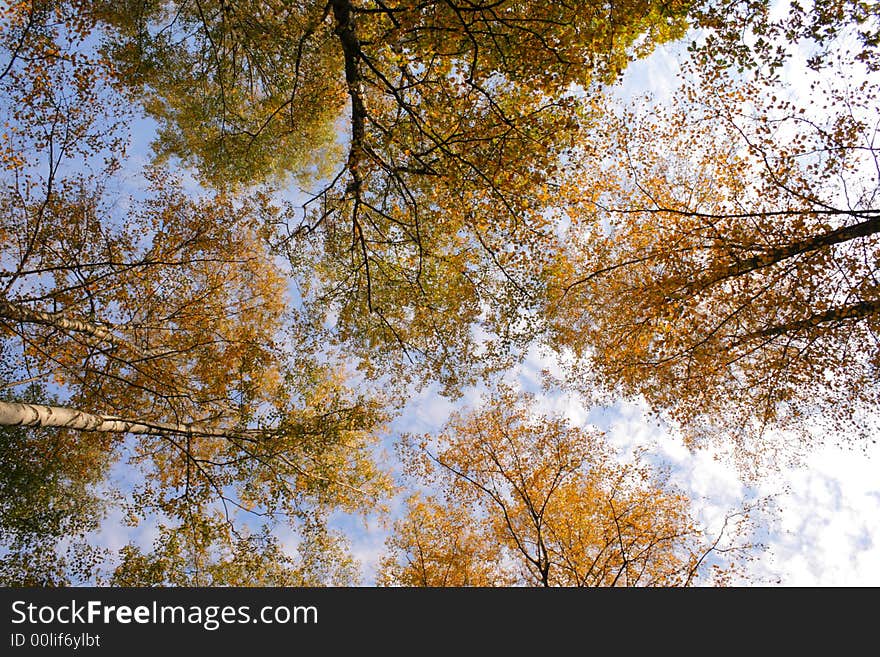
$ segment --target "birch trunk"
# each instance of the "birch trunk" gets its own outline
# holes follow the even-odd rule
[[[94,414],[71,408],[47,405],[0,401],[0,426],[59,427],[86,431],[162,435],[176,434],[205,437],[238,438],[255,433],[251,431],[235,431],[219,428],[210,428],[194,424],[156,422],[138,419],[124,418],[100,414]]]
[[[796,331],[813,328],[829,323],[838,323],[848,320],[856,320],[873,315],[880,311],[880,299],[862,301],[851,305],[829,309],[823,313],[819,313],[805,319],[789,322],[785,324],[770,327],[750,334],[745,337],[769,337],[788,334]]]
[[[687,286],[685,294],[693,293],[697,289],[703,289],[728,279],[779,263],[792,257],[849,241],[877,234],[880,230],[880,217],[875,217],[854,225],[847,226],[808,238],[785,246],[773,248],[762,254],[745,259],[728,266],[712,274],[708,280],[699,280]]]
[[[75,319],[66,318],[56,313],[50,313],[31,309],[0,299],[0,317],[20,322],[43,325],[67,331],[71,331],[85,334],[91,337],[123,348],[134,354],[143,358],[156,358],[162,355],[162,350],[141,348],[124,338],[104,327],[93,323]]]

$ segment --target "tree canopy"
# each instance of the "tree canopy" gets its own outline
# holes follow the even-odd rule
[[[683,34],[686,3],[637,0],[609,9],[604,3],[514,2],[333,2],[274,3],[168,2],[98,5],[96,15],[111,27],[108,47],[128,89],[161,124],[158,152],[195,165],[208,182],[223,185],[251,182],[279,172],[313,174],[314,181],[279,223],[277,239],[295,262],[307,261],[310,308],[337,319],[335,337],[361,356],[368,371],[387,371],[414,364],[453,390],[477,362],[502,356],[535,333],[530,312],[541,298],[541,273],[559,244],[548,211],[553,207],[555,179],[586,118],[577,94],[613,80],[630,59],[649,53],[655,44]],[[473,338],[475,323],[498,338],[489,350]],[[315,170],[296,155],[304,145],[323,163]],[[344,144],[335,135],[338,121],[346,122]]]
[[[684,429],[694,449],[714,439],[734,444],[743,465],[804,448],[818,424],[847,437],[869,437],[878,403],[878,92],[880,12],[864,0],[822,0],[781,10],[766,0],[571,2],[492,0],[355,0],[239,2],[208,0],[25,0],[0,7],[0,107],[6,117],[0,138],[0,488],[14,496],[2,508],[4,582],[51,584],[90,578],[96,563],[110,564],[101,581],[117,584],[351,584],[358,578],[344,538],[329,526],[332,513],[379,511],[394,487],[376,448],[410,384],[438,383],[449,397],[513,363],[535,345],[553,348],[568,368],[565,384],[587,396],[637,397]],[[692,584],[715,546],[690,516],[687,501],[644,463],[621,463],[597,433],[543,416],[505,389],[478,411],[460,414],[439,436],[404,454],[425,491],[412,497],[389,542],[381,580],[392,585]],[[615,98],[615,84],[633,62],[685,37],[691,41],[677,83],[668,99]],[[122,507],[130,524],[150,524],[156,540],[108,556],[88,541],[105,512]],[[131,132],[155,127],[151,156],[131,152]],[[278,536],[291,529],[299,552]]]
[[[746,76],[712,62],[718,46],[711,41],[682,72],[681,85],[667,104],[623,109],[610,107],[606,119],[588,139],[580,174],[571,182],[571,245],[561,258],[551,305],[556,343],[583,356],[578,376],[628,394],[640,394],[684,424],[694,442],[712,436],[737,442],[745,461],[759,460],[783,446],[780,429],[795,431],[801,447],[812,424],[859,442],[877,431],[869,416],[877,409],[877,252],[880,227],[877,106],[880,89],[871,50],[846,51],[846,39],[829,28],[819,41],[838,51],[796,62],[809,95],[797,97],[779,85],[775,71],[786,62],[753,54],[752,71]]]
[[[6,9],[3,37],[8,48],[0,100],[11,116],[3,137],[4,171],[0,200],[3,243],[0,310],[4,389],[32,388],[0,403],[0,420],[8,429],[8,456],[32,443],[46,443],[45,458],[58,449],[42,437],[57,432],[58,446],[71,442],[70,458],[44,465],[53,487],[43,493],[47,508],[67,488],[72,499],[83,501],[84,522],[71,519],[70,535],[82,534],[99,516],[87,519],[92,488],[111,490],[107,469],[118,462],[140,472],[123,490],[129,522],[152,521],[211,537],[188,542],[188,551],[244,550],[255,530],[238,529],[240,522],[288,523],[316,536],[331,510],[373,510],[388,487],[373,458],[372,449],[386,414],[377,398],[347,387],[342,363],[323,345],[318,331],[305,331],[303,321],[287,300],[286,280],[269,248],[266,230],[275,211],[264,195],[219,190],[188,194],[177,177],[155,165],[141,173],[142,188],[125,193],[117,184],[128,164],[124,150],[127,115],[111,85],[118,81],[110,60],[93,50],[94,24],[79,3],[22,3]],[[11,487],[34,487],[41,466],[10,463],[3,473]],[[277,544],[264,539],[254,555],[279,556]],[[174,561],[168,551],[184,548],[162,542],[155,558]],[[17,512],[4,515],[4,528],[17,531]],[[36,581],[27,572],[10,574],[10,582]],[[162,581],[182,583],[181,574],[164,574]],[[92,460],[97,465],[83,484],[79,483]],[[336,541],[314,540],[314,546],[334,547]],[[52,388],[52,398],[27,392]],[[43,542],[57,531],[47,524]]]
[[[424,586],[479,586],[502,585],[562,586],[689,586],[708,569],[708,558],[721,544],[728,556],[747,549],[725,534],[710,539],[691,515],[687,498],[663,480],[663,474],[636,459],[621,463],[598,431],[571,427],[563,418],[539,414],[530,397],[520,397],[502,386],[481,410],[455,416],[438,436],[410,437],[404,461],[410,473],[436,490],[435,495],[409,498],[407,511],[388,540],[380,581],[393,585]],[[722,578],[731,574],[716,564],[716,575]]]

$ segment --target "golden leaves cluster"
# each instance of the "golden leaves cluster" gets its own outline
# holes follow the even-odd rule
[[[483,408],[453,417],[438,436],[410,437],[402,453],[409,472],[432,492],[409,498],[404,517],[395,524],[382,564],[380,582],[389,585],[424,586],[496,586],[500,585],[561,586],[662,586],[691,585],[705,570],[707,556],[717,547],[720,535],[713,543],[691,516],[689,501],[637,455],[629,462],[620,460],[597,430],[576,428],[560,417],[541,415],[532,400],[501,386],[488,400]]]
[[[552,275],[548,305],[556,345],[580,355],[582,365],[574,379],[630,395],[644,395],[652,406],[683,422],[695,444],[720,437],[735,441],[745,464],[791,450],[798,453],[811,439],[807,428],[816,420],[857,439],[871,432],[864,413],[877,405],[877,235],[880,225],[877,207],[876,82],[866,77],[854,94],[849,78],[823,79],[817,75],[807,98],[791,98],[766,71],[747,79],[725,68],[702,69],[692,62],[673,98],[664,105],[648,102],[640,109],[609,106],[607,117],[591,134],[580,160],[582,169],[565,188],[572,221],[569,246]],[[789,444],[770,428],[798,430]]]

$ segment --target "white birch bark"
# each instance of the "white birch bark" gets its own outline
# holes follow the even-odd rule
[[[174,434],[207,437],[232,438],[254,433],[250,431],[235,431],[219,428],[211,428],[193,424],[157,422],[92,413],[65,407],[25,403],[0,401],[0,426],[59,427],[86,431],[162,435]]]
[[[97,324],[64,317],[56,313],[50,313],[31,309],[0,299],[0,317],[20,322],[45,325],[67,331],[82,333],[98,340],[119,346],[143,358],[157,358],[163,354],[162,349],[146,349],[139,347],[128,340]]]

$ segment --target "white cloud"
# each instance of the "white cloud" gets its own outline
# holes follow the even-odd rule
[[[770,529],[770,552],[760,566],[777,572],[784,585],[877,586],[880,582],[880,485],[876,475],[880,461],[880,451],[864,452],[837,447],[824,447],[810,456],[804,466],[784,472],[777,483],[780,493],[778,497],[779,517],[778,524]]]

